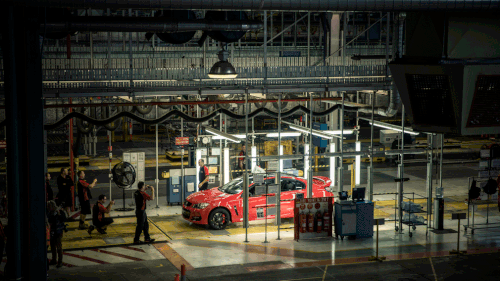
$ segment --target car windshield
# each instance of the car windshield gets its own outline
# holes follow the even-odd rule
[[[242,190],[243,182],[243,178],[241,177],[234,179],[226,184],[220,187],[219,186],[219,191],[230,194],[237,194],[241,192]]]

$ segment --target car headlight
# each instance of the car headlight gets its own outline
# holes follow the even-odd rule
[[[194,203],[193,208],[198,209],[203,209],[209,206],[209,203],[198,203],[200,204],[195,204]]]

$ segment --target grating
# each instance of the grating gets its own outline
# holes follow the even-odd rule
[[[496,127],[500,126],[500,75],[478,75],[471,107],[466,127]]]
[[[406,74],[407,87],[408,87],[410,102],[415,124],[422,125],[428,125],[449,127],[453,127],[456,123],[454,118],[449,77],[446,75],[433,75],[411,74]]]

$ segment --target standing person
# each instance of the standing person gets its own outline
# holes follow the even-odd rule
[[[50,244],[52,255],[52,259],[49,265],[57,265],[57,268],[61,267],[63,262],[62,259],[63,255],[62,246],[62,240],[63,234],[65,227],[66,216],[64,211],[57,207],[55,201],[48,201],[48,219],[50,226]]]
[[[205,167],[204,160],[200,158],[198,163],[200,167],[199,174],[199,178],[200,182],[198,186],[200,191],[208,189],[209,173],[208,167],[206,165]]]
[[[68,216],[71,214],[71,209],[73,206],[73,197],[71,191],[74,187],[74,183],[69,175],[68,168],[61,168],[61,174],[58,176],[57,181],[58,190],[59,190],[57,197],[57,201],[56,203],[65,209]]]
[[[86,215],[91,214],[90,199],[92,199],[90,189],[94,188],[98,179],[94,179],[92,183],[90,184],[85,181],[85,175],[84,171],[79,171],[78,175],[79,179],[78,184],[78,195],[80,203],[81,208],[79,229],[83,230],[88,228],[89,226],[85,223]]]
[[[53,200],[53,191],[51,187],[50,182],[51,177],[50,173],[46,173],[46,179],[45,177],[46,184],[45,182],[46,194],[46,198],[47,202]]]
[[[144,230],[145,242],[148,243],[156,241],[150,237],[149,232],[149,224],[147,219],[146,208],[146,202],[154,199],[155,197],[154,191],[154,187],[149,185],[145,185],[142,181],[138,183],[138,190],[134,194],[136,205],[136,213],[137,223],[135,235],[134,239],[134,243],[137,244],[143,243],[140,240],[140,235]],[[148,195],[146,192],[147,188],[151,190],[151,195]]]
[[[245,145],[244,144],[241,148],[239,155],[240,157],[238,159],[238,167],[240,171],[241,169],[240,175],[243,175],[245,168],[246,168],[245,161],[246,149]],[[244,157],[241,157],[242,156]]]
[[[105,203],[107,199],[105,195],[101,194],[98,198],[98,202],[94,206],[92,211],[93,213],[93,225],[90,226],[88,230],[90,236],[95,227],[100,234],[107,234],[106,231],[107,226],[114,222],[113,218],[105,217],[105,214],[110,213],[111,208],[115,202],[114,200],[109,203],[107,207],[104,207],[104,203]]]

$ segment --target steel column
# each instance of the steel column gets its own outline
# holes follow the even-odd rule
[[[2,12],[3,41],[2,45],[5,73],[7,136],[9,165],[7,167],[7,175],[9,180],[7,188],[8,198],[9,218],[8,239],[8,280],[45,280],[47,275],[47,253],[45,231],[46,196],[44,188],[40,188],[45,182],[43,173],[44,169],[44,145],[42,140],[44,136],[43,125],[44,118],[42,92],[41,54],[39,35],[38,20],[39,11],[35,9],[26,9],[18,7],[3,7]]]
[[[244,212],[244,217],[243,221],[245,229],[245,241],[243,242],[249,242],[248,240],[249,208],[249,181],[247,165],[248,159],[248,118],[249,110],[248,103],[246,103],[245,106],[245,112],[246,116],[245,121],[245,160],[245,164],[244,183],[243,181],[244,187],[244,198],[243,202]],[[245,96],[245,100],[248,101],[248,95],[249,97],[248,90]]]

